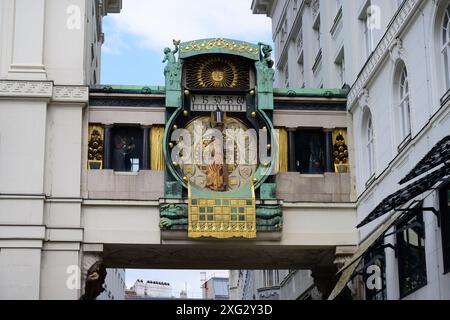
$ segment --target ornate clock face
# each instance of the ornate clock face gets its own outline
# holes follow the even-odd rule
[[[206,189],[217,192],[223,192],[237,189],[243,184],[252,179],[257,167],[256,146],[251,144],[250,139],[241,137],[249,129],[247,125],[239,119],[229,116],[225,116],[222,124],[216,124],[211,116],[200,116],[187,124],[186,128],[192,136],[192,163],[188,164],[182,164],[180,168],[191,184],[202,189]],[[216,144],[216,137],[210,133],[211,129],[217,129],[223,137],[223,143]],[[206,158],[211,159],[209,162],[205,162]],[[201,137],[197,140],[193,137]]]

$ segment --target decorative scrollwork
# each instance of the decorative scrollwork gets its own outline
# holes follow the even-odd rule
[[[210,39],[199,42],[193,41],[181,47],[181,52],[199,51],[206,50],[210,50],[214,48],[221,49],[227,49],[233,52],[241,52],[239,53],[245,52],[257,56],[260,54],[257,48],[253,47],[246,43],[235,41],[229,41],[225,39],[221,38],[215,39]]]

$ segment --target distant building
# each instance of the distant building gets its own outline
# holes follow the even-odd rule
[[[98,296],[96,300],[125,300],[125,288],[126,290],[125,281],[125,269],[107,269],[107,274],[104,285],[105,291]]]
[[[140,299],[144,298],[149,299],[170,299],[174,298],[172,294],[172,288],[171,284],[166,282],[148,281],[145,282],[139,278],[132,287],[127,291],[126,295],[126,299]]]
[[[186,291],[184,290],[183,289],[180,293],[180,299],[188,299],[188,296]]]
[[[233,287],[230,284],[231,300],[318,300],[322,299],[322,295],[315,284],[311,271],[301,270],[233,270],[230,274],[230,279],[233,279]]]
[[[213,276],[202,285],[203,299],[206,300],[229,300],[229,278],[225,277],[217,277]]]

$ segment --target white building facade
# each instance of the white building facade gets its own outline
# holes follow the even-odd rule
[[[121,8],[121,1],[105,0],[75,0],[71,1],[51,0],[1,0],[0,5],[0,230],[0,299],[78,299],[81,294],[81,282],[86,276],[87,267],[82,265],[83,252],[91,250],[88,245],[82,245],[83,237],[81,211],[81,173],[83,117],[89,97],[89,86],[99,82],[100,48],[103,42],[103,34],[101,29],[102,17],[109,13],[119,13]]]
[[[350,266],[344,272],[333,298],[352,280],[351,295],[368,299],[450,299],[448,192],[448,143],[445,139],[450,133],[449,89],[450,85],[450,0],[435,1],[409,0],[400,1],[384,0],[286,1],[254,0],[252,7],[254,13],[265,13],[273,19],[273,36],[276,52],[277,86],[338,87],[348,84],[351,88],[348,96],[349,130],[354,134],[350,158],[356,177],[354,184],[356,194],[360,241],[360,247]],[[366,281],[374,273],[373,265],[381,272],[375,286]],[[355,277],[356,268],[364,277]]]
[[[129,290],[134,293],[133,297],[153,299],[170,299],[174,297],[173,293],[173,289],[170,283],[157,281],[148,281],[144,282],[142,279],[138,279],[135,283]]]
[[[97,298],[97,300],[125,300],[125,291],[126,287],[125,282],[126,269],[106,269],[107,275],[103,286],[105,290]]]

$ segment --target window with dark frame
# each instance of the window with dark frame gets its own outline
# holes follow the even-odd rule
[[[371,250],[368,251],[364,257],[364,266],[363,279],[365,284],[365,296],[366,300],[387,300],[386,273],[386,254],[385,256],[383,237],[381,240],[377,241],[374,245]],[[377,267],[381,277],[380,282],[375,284],[371,282],[372,286],[368,286],[368,282],[379,281],[373,277],[374,271],[368,268],[373,266]]]
[[[142,156],[143,147],[142,130],[140,127],[126,126],[118,126],[113,128],[111,140],[111,163],[113,171],[122,172],[137,172],[141,169],[143,154]]]
[[[298,130],[296,133],[296,165],[297,171],[303,174],[323,174],[325,171],[325,136],[323,130]]]
[[[396,234],[397,243],[396,247],[397,251],[398,265],[399,279],[400,297],[402,298],[407,296],[426,285],[427,283],[425,248],[425,232],[423,218],[423,212],[419,207],[408,214],[406,218],[396,225],[397,235]]]
[[[440,201],[440,206],[439,210],[440,214],[440,225],[442,241],[443,260],[444,266],[444,274],[449,273],[450,271],[450,182],[441,189],[439,197]]]

